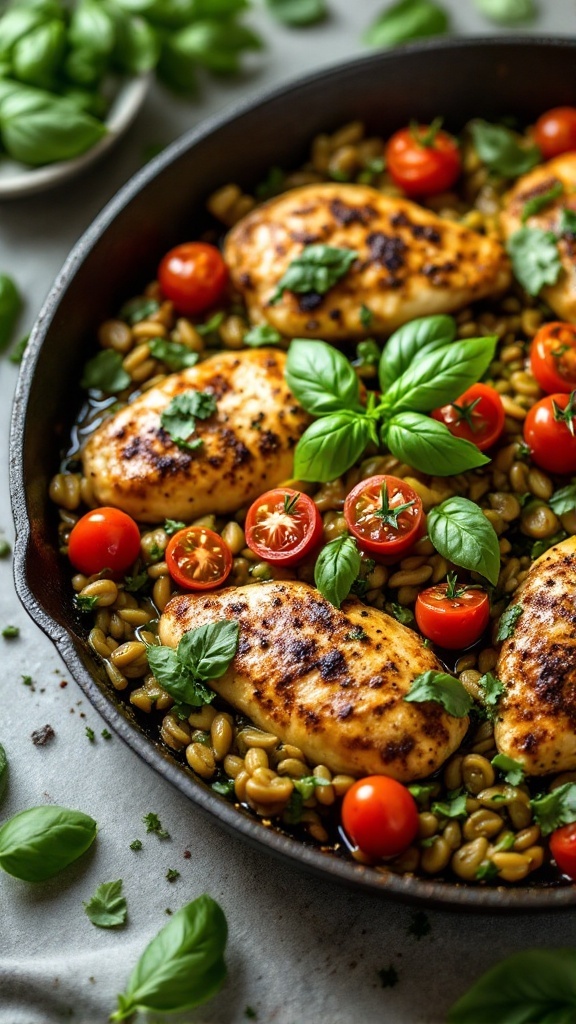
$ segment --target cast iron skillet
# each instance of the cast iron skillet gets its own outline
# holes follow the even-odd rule
[[[205,199],[216,188],[232,181],[250,189],[272,166],[295,167],[304,160],[311,137],[360,117],[372,131],[384,135],[416,118],[426,123],[441,113],[448,127],[457,130],[473,115],[489,119],[511,114],[528,123],[548,107],[576,103],[576,41],[508,39],[437,41],[388,53],[379,53],[320,72],[198,126],[135,176],[101,213],[70,254],[49,295],[36,324],[21,368],[12,421],[10,466],[13,509],[16,522],[15,578],[18,595],[29,614],[55,643],[68,668],[105,720],[147,763],[229,830],[306,870],[373,892],[434,904],[483,909],[549,909],[576,904],[576,887],[484,888],[389,874],[323,853],[261,825],[194,778],[147,731],[132,708],[110,686],[101,665],[86,643],[87,630],[72,607],[68,568],[56,551],[56,517],[48,498],[48,482],[59,464],[59,446],[79,406],[81,369],[94,344],[95,326],[153,278],[160,256],[174,244],[194,237],[201,224]]]

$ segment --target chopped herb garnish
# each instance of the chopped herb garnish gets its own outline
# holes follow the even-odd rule
[[[576,480],[572,480],[570,484],[556,491],[549,500],[549,504],[555,514],[559,516],[571,511],[576,510]]]
[[[385,606],[386,613],[389,614],[402,624],[408,626],[412,626],[415,621],[415,617],[413,611],[409,608],[394,602],[387,602]]]
[[[164,523],[164,531],[170,536],[182,529],[184,529],[186,525],[184,522],[171,519],[166,519]]]
[[[215,333],[223,322],[225,318],[225,312],[219,311],[212,316],[209,320],[202,324],[196,324],[195,327],[196,331],[202,336],[206,336]]]
[[[488,881],[492,880],[498,876],[498,867],[491,861],[486,860],[481,862],[476,871],[475,876],[478,881]]]
[[[356,626],[345,635],[345,639],[351,641],[363,640],[368,638],[368,634],[367,634],[362,627]]]
[[[436,788],[435,784],[419,784],[415,783],[410,785],[407,787],[410,793],[419,805],[427,805],[430,797]]]
[[[362,304],[360,308],[359,317],[360,322],[362,326],[368,329],[371,325],[373,321],[374,315],[371,309],[364,304]]]
[[[146,826],[146,832],[155,834],[162,839],[169,839],[170,835],[162,826],[160,820],[156,814],[152,812],[150,812],[143,817],[143,821]]]
[[[0,539],[0,558],[3,559],[8,557],[11,553],[11,547],[8,541],[4,539]]]
[[[567,531],[562,530],[550,537],[541,539],[535,542],[531,547],[530,552],[530,556],[533,561],[538,558],[552,547],[568,537]]]
[[[471,129],[474,146],[478,155],[484,164],[492,171],[507,178],[511,178],[527,172],[541,160],[541,152],[535,144],[525,144],[521,136],[502,125],[494,125],[482,120],[476,120],[471,124]]]
[[[87,595],[77,594],[74,598],[74,605],[81,613],[91,613],[98,605],[98,597],[95,595]]]
[[[557,245],[555,233],[536,227],[523,227],[511,235],[506,246],[511,259],[515,275],[521,284],[530,295],[537,296],[544,286],[555,284],[562,270],[562,265]]]
[[[115,394],[128,388],[132,380],[123,367],[122,355],[108,348],[100,352],[85,364],[83,375],[80,382],[82,387],[86,389],[95,389],[108,394]]]
[[[512,786],[518,786],[524,781],[524,774],[523,765],[518,761],[504,754],[498,754],[492,759],[491,764],[501,772],[504,776],[505,781]]]
[[[29,675],[22,675],[22,681],[24,685],[28,687],[32,687],[33,685],[33,678]]]
[[[101,733],[101,737],[105,740],[109,740],[112,738],[112,734],[105,728],[104,728]]]
[[[125,576],[124,581],[124,588],[126,592],[132,593],[136,593],[140,591],[151,581],[146,570],[143,571],[133,576]],[[161,555],[163,553],[158,549]]]
[[[284,171],[277,166],[273,166],[268,173],[267,178],[256,186],[255,194],[258,199],[267,199],[277,194],[283,190],[286,176]]]
[[[146,319],[160,310],[160,304],[157,300],[142,296],[144,297],[137,297],[127,302],[122,308],[119,315],[121,319],[126,321],[133,326],[139,322]]]
[[[448,794],[446,801],[433,802],[431,808],[432,813],[451,819],[465,818],[467,814],[466,804],[467,802],[467,793],[457,791]]]
[[[482,695],[482,702],[488,713],[489,717],[493,717],[501,697],[505,690],[504,686],[500,680],[490,672],[488,672],[481,676],[478,682]]]
[[[2,636],[6,639],[13,639],[18,637],[20,633],[19,628],[13,625],[7,625],[2,631]]]
[[[139,839],[134,839],[130,844],[130,849],[134,851],[139,851],[142,849],[143,845],[141,840]]]
[[[514,634],[517,622],[523,611],[523,607],[518,604],[511,604],[501,615],[495,642],[501,642],[510,638]]]
[[[526,222],[528,218],[536,214],[546,207],[563,193],[563,186],[560,181],[556,181],[548,190],[532,197],[525,203],[522,212],[522,223]]]
[[[431,930],[431,925],[428,917],[424,911],[418,911],[413,914],[411,923],[408,929],[408,935],[412,935],[419,939],[430,934]]]
[[[473,704],[472,699],[460,681],[446,673],[430,670],[417,676],[413,681],[410,691],[403,699],[409,702],[417,702],[434,701],[440,704],[447,713],[455,717],[462,718],[468,714]]]
[[[383,968],[377,971],[383,988],[393,987],[399,982],[399,977],[395,968],[392,964],[387,968]]]
[[[558,228],[560,235],[572,236],[576,235],[576,211],[565,207],[561,212],[561,215]]]
[[[370,588],[367,577],[370,576],[374,569],[376,564],[373,559],[362,557],[359,571],[350,589],[350,593],[364,599]]]
[[[543,837],[562,826],[576,821],[576,783],[567,782],[548,793],[530,801],[535,820],[539,824]]]
[[[206,420],[216,411],[217,406],[214,396],[207,392],[189,391],[178,394],[160,416],[162,427],[178,447],[191,451],[195,450],[202,446],[203,442],[200,438],[188,440],[195,430],[197,419]]]
[[[243,337],[244,344],[253,347],[260,347],[277,344],[282,341],[282,336],[278,330],[269,324],[253,326]]]
[[[151,340],[148,344],[149,350],[152,357],[161,361],[172,371],[178,371],[187,368],[193,367],[197,362],[199,358],[199,354],[191,350],[183,344],[166,340],[166,339],[159,337]]]
[[[171,883],[177,880],[180,876],[180,872],[175,869],[169,868],[166,873],[166,879]]]
[[[212,790],[223,796],[230,796],[234,791],[234,779],[230,778],[224,780],[219,780],[211,784]]]
[[[279,282],[275,291],[268,303],[272,305],[280,301],[286,290],[301,294],[315,293],[323,296],[346,274],[358,256],[357,252],[348,248],[322,245],[311,245],[305,247],[300,254],[290,264]]]
[[[90,742],[94,742],[95,740],[95,733],[94,731],[91,727],[87,726],[85,728],[85,733],[87,737]]]
[[[309,799],[312,795],[316,787],[324,787],[330,785],[330,781],[313,775],[292,779],[296,791],[301,795],[303,800]]]
[[[122,926],[125,922],[127,915],[127,907],[126,900],[122,893],[122,879],[114,882],[104,883],[99,886],[89,901],[84,903],[85,912],[92,923],[98,927],[107,928]]]

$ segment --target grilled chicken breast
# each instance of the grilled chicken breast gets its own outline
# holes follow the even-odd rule
[[[499,751],[521,762],[528,775],[539,775],[576,768],[576,537],[571,537],[547,550],[534,564],[510,607],[521,608],[512,636],[503,642],[496,671],[505,688],[495,729],[496,743]]]
[[[292,476],[294,446],[311,420],[294,399],[284,380],[285,353],[275,350],[262,348],[216,355],[194,367],[172,375],[102,423],[88,441],[82,453],[84,473],[91,482],[97,503],[116,506],[143,522],[158,522],[168,517],[188,521],[208,513],[227,514],[253,501],[259,494]],[[207,392],[215,397],[218,410],[206,419],[197,419],[193,436],[204,443],[191,452],[177,445],[161,424],[161,415],[175,397],[192,391]]]
[[[457,310],[472,301],[505,289],[510,281],[509,263],[499,242],[441,218],[410,201],[386,196],[371,187],[351,184],[317,184],[296,188],[259,206],[240,221],[230,232],[225,243],[225,255],[234,283],[244,296],[253,323],[269,323],[287,337],[301,336],[336,341],[371,335],[386,335],[415,317]],[[352,249],[359,255],[351,268],[326,294],[285,292],[277,303],[270,302],[289,264],[309,245],[320,245]],[[368,328],[361,321],[361,311],[364,305],[372,315]]]
[[[572,232],[560,233],[559,228],[562,210],[566,208],[576,212],[576,151],[555,158],[520,177],[508,195],[501,216],[501,222],[505,235],[509,237],[523,226],[536,227],[552,231],[559,236],[558,247],[563,269],[555,284],[545,286],[540,294],[561,319],[576,322],[576,235]],[[528,217],[524,226],[522,216],[526,203],[531,199],[542,196],[560,184],[564,190],[539,211]]]
[[[160,619],[159,634],[162,643],[175,648],[184,634],[192,628],[224,619],[238,620],[240,631],[238,651],[224,677],[210,684],[221,696],[265,730],[275,733],[283,742],[298,745],[312,764],[326,764],[332,771],[362,775],[379,773],[405,782],[431,774],[456,749],[466,731],[468,720],[451,717],[435,702],[407,703],[403,699],[416,675],[429,669],[441,671],[442,666],[415,633],[388,616],[351,598],[338,611],[313,588],[302,582],[278,582],[221,590],[210,595],[189,593],[171,599]]]

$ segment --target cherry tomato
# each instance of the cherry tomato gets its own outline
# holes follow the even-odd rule
[[[422,502],[418,494],[402,480],[393,476],[377,475],[361,481],[349,492],[344,505],[344,516],[349,531],[355,536],[363,550],[378,556],[396,559],[410,549],[418,540],[422,534],[424,523]]]
[[[165,556],[170,575],[178,585],[185,589],[194,590],[212,589],[223,583],[230,573],[232,566],[232,554],[228,546],[217,533],[204,527],[190,526],[176,532],[171,538],[166,549]]]
[[[158,270],[158,278],[161,290],[164,296],[173,302],[178,312],[189,315],[201,313],[213,305],[222,295],[228,281],[228,269],[220,252],[215,246],[200,242],[189,242],[177,246],[168,252],[161,261]]]
[[[443,192],[452,187],[460,175],[461,163],[458,145],[454,138],[440,129],[436,122],[430,126],[415,125],[397,132],[390,138],[386,148],[387,167],[394,182],[403,189],[408,196],[426,196]]]
[[[358,780],[345,794],[342,806],[342,821],[345,832],[364,854],[377,859],[396,856],[408,847],[417,834],[419,821],[416,803],[406,787],[388,776],[375,775]]]
[[[576,386],[576,326],[570,323],[552,322],[544,325],[539,329],[533,340],[530,355],[531,370],[542,390],[548,393],[563,392],[570,393]]]
[[[434,419],[444,423],[454,436],[472,442],[482,451],[489,449],[499,438],[504,428],[505,414],[500,396],[494,388],[481,383],[473,385],[453,403],[434,410],[431,414]]]
[[[448,649],[464,649],[477,641],[488,625],[490,618],[490,604],[487,592],[481,588],[457,584],[455,574],[448,576],[448,582],[436,585],[420,592],[416,600],[415,609],[416,622],[423,635],[437,644]]]
[[[534,128],[534,135],[535,141],[542,153],[543,159],[548,159],[576,149],[576,108],[566,106],[552,109],[544,113],[537,121]]]
[[[576,823],[572,823],[555,830],[550,837],[550,851],[561,872],[569,876],[571,879],[576,880]]]
[[[283,566],[294,565],[307,557],[321,541],[323,530],[322,518],[314,502],[305,494],[291,488],[285,487],[268,491],[259,497],[248,510],[245,526],[246,541],[249,548],[264,560]]]
[[[91,511],[80,518],[74,526],[70,534],[68,546],[68,556],[74,567],[86,575],[93,575],[107,568],[116,574],[124,573],[134,562],[140,551],[140,533],[136,522],[123,511],[112,507],[102,507]]]
[[[533,461],[544,470],[552,473],[567,474],[576,472],[576,437],[574,433],[576,426],[574,419],[576,415],[576,390],[569,395],[561,393],[549,395],[539,401],[528,411],[524,424],[523,434],[525,442],[530,449]]]

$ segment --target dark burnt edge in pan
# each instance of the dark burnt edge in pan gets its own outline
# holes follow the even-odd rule
[[[270,163],[296,165],[300,154],[291,141],[290,122],[304,146],[317,131],[330,129],[363,112],[369,125],[381,121],[383,133],[417,113],[421,119],[452,110],[446,124],[455,128],[473,114],[489,117],[512,112],[527,120],[548,106],[576,102],[575,43],[569,39],[508,38],[437,40],[372,55],[323,70],[232,107],[177,140],[122,188],[90,226],[69,255],[38,317],[21,367],[12,416],[10,447],[10,483],[17,537],[14,555],[15,590],[30,616],[54,642],[69,671],[106,722],[147,763],[229,831],[303,870],[373,894],[387,895],[440,908],[516,911],[551,910],[576,904],[576,886],[483,888],[381,872],[322,852],[268,828],[237,809],[197,779],[147,735],[104,680],[104,674],[85,641],[86,634],[73,613],[65,573],[52,540],[54,517],[48,514],[47,483],[58,461],[58,438],[53,424],[69,422],[73,408],[79,403],[78,372],[88,353],[76,341],[98,317],[113,311],[148,272],[142,246],[149,251],[148,270],[154,269],[160,253],[182,237],[184,216],[187,231],[200,197],[229,180],[252,184]],[[163,204],[173,205],[172,178],[186,179],[186,163],[193,163],[196,153],[217,146],[221,132],[234,156],[230,171],[226,162],[221,179],[214,179],[212,163],[201,174],[206,180],[188,202],[182,197],[168,222],[162,221]],[[114,253],[125,260],[133,256],[134,272],[123,277],[120,285],[95,273],[94,266],[109,267],[114,241],[124,247]],[[68,338],[68,361],[50,359],[49,342],[56,349]],[[154,223],[141,224],[142,211],[150,208],[150,195],[159,202]],[[109,289],[103,304],[94,305],[103,290],[87,287],[95,277]],[[89,303],[74,302],[75,291],[83,294]],[[249,149],[236,152],[234,147],[247,140]],[[277,132],[279,111],[283,111],[282,132]],[[259,143],[251,133],[260,124]],[[535,73],[527,79],[525,71],[531,65]]]

